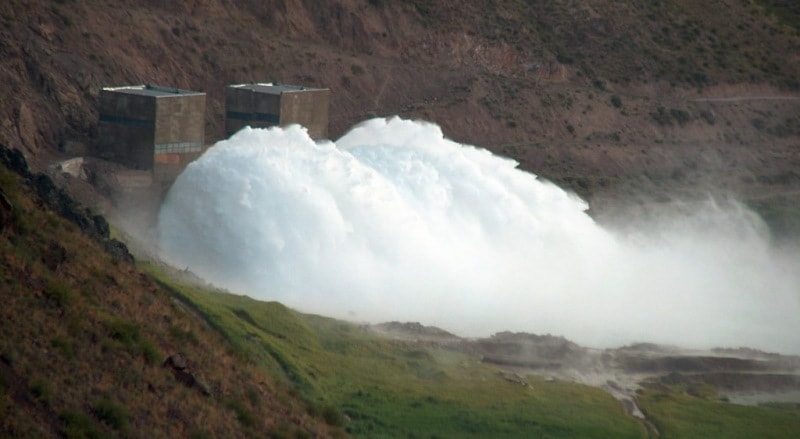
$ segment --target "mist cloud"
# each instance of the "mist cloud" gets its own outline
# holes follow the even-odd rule
[[[800,354],[800,277],[796,271],[797,259],[775,252],[758,217],[735,202],[708,202],[677,206],[623,231],[600,227],[585,213],[586,203],[574,195],[517,168],[517,163],[479,148],[457,144],[445,138],[437,125],[394,118],[366,120],[336,142],[313,142],[301,127],[246,129],[215,145],[178,178],[161,209],[158,228],[160,249],[166,259],[232,291],[264,300],[277,300],[303,311],[360,321],[410,320],[443,327],[464,336],[484,336],[503,330],[558,334],[586,345],[602,347],[641,341],[676,344],[684,347],[743,346]]]

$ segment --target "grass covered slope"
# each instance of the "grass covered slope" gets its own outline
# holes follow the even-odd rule
[[[794,438],[800,429],[800,406],[793,404],[776,404],[753,407],[733,404],[721,400],[713,388],[707,385],[703,393],[679,386],[647,384],[639,394],[638,401],[648,420],[645,424],[624,414],[620,403],[602,389],[538,376],[521,376],[482,362],[479,357],[437,344],[384,338],[365,326],[297,312],[275,302],[260,302],[249,298],[180,283],[169,279],[160,268],[148,264],[144,267],[163,282],[229,340],[240,355],[250,358],[294,388],[306,399],[310,412],[319,414],[331,424],[341,426],[356,437],[486,437],[613,438],[636,437],[697,438],[739,437]]]
[[[301,314],[278,303],[264,303],[247,298],[165,281],[228,339],[238,351],[294,386],[325,419],[358,437],[508,437],[595,437],[636,438],[645,436],[644,428],[634,419],[625,415],[619,402],[600,389],[562,381],[546,381],[538,376],[510,380],[496,368],[483,364],[476,357],[450,350],[388,340],[361,326],[318,316]]]
[[[752,407],[732,404],[720,400],[712,387],[707,386],[702,394],[684,387],[649,384],[639,393],[638,401],[648,420],[643,423],[623,413],[622,405],[602,389],[540,376],[523,376],[483,362],[479,357],[441,344],[385,338],[365,326],[297,312],[275,302],[261,302],[245,297],[176,282],[165,275],[161,268],[147,264],[144,268],[163,282],[227,338],[241,355],[250,358],[294,388],[306,399],[312,413],[318,413],[331,424],[341,426],[356,437],[498,437],[601,438],[647,437],[682,438],[748,437],[793,438],[800,429],[800,406],[789,404]]]
[[[690,395],[680,388],[657,387],[645,389],[641,394],[639,400],[642,410],[658,429],[662,438],[726,438],[730,439],[761,438],[792,438],[800,435],[800,404],[772,404],[755,407],[724,403],[712,398]]]
[[[75,438],[128,437],[331,437],[338,431],[308,413],[304,404],[262,369],[232,351],[227,341],[173,298],[170,293],[127,262],[112,257],[74,224],[55,214],[32,191],[19,176],[0,166],[0,339],[0,438],[60,437]],[[180,352],[189,364],[182,371],[161,365],[167,357]]]

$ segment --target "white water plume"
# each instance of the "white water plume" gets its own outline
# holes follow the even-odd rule
[[[675,344],[686,347],[743,346],[800,354],[800,278],[789,260],[771,249],[763,226],[755,215],[735,203],[704,203],[702,208],[639,226],[635,232],[618,233],[601,228],[585,213],[586,205],[580,198],[517,168],[517,162],[446,139],[437,125],[394,118],[364,121],[336,142],[313,142],[302,127],[243,130],[215,146],[188,167],[172,187],[159,215],[159,245],[166,259],[232,291],[265,300],[277,300],[299,310],[360,321],[410,320],[438,326],[464,336],[485,336],[505,330],[563,335],[584,345],[603,347],[641,341]]]

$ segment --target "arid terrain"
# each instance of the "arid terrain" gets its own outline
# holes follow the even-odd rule
[[[800,113],[797,78],[800,64],[797,10],[787,2],[730,0],[698,3],[687,1],[665,3],[608,1],[474,2],[458,7],[432,0],[394,2],[345,0],[320,3],[295,0],[226,3],[212,0],[170,2],[9,1],[0,6],[0,76],[2,80],[0,142],[20,148],[35,168],[52,162],[52,154],[68,157],[91,153],[96,136],[98,92],[102,86],[147,83],[207,92],[206,138],[210,144],[221,138],[224,119],[223,89],[227,83],[271,81],[327,87],[332,91],[330,134],[335,139],[354,124],[369,117],[394,115],[435,121],[452,139],[478,145],[518,160],[525,169],[568,186],[589,199],[597,210],[609,209],[608,199],[628,202],[717,191],[766,207],[778,227],[794,227],[797,217],[784,206],[798,204]]]

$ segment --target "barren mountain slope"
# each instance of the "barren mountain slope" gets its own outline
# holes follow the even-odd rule
[[[704,2],[520,1],[451,3],[431,0],[381,1],[336,0],[325,3],[295,0],[221,2],[217,0],[164,2],[10,0],[0,5],[1,141],[22,149],[33,162],[60,147],[75,152],[92,145],[97,125],[96,100],[101,86],[149,82],[208,92],[207,141],[221,138],[224,112],[222,94],[224,85],[235,82],[273,80],[332,88],[331,135],[337,137],[356,122],[377,114],[429,119],[442,125],[446,136],[487,147],[520,160],[525,168],[566,183],[584,195],[619,194],[619,185],[689,188],[703,181],[753,198],[800,188],[798,149],[800,130],[797,76],[800,71],[800,40],[797,15],[790,2],[734,0]],[[719,173],[723,181],[706,178]]]

